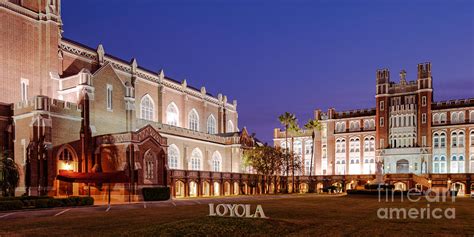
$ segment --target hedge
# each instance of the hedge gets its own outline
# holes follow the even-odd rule
[[[145,202],[146,201],[155,201],[168,200],[170,197],[170,188],[168,187],[152,187],[148,188],[142,188],[142,194]]]
[[[94,204],[94,199],[91,197],[79,197],[71,196],[73,197],[63,198],[41,197],[19,197],[5,198],[8,200],[0,199],[0,211],[11,210],[25,209],[36,208],[47,208],[58,207],[81,206],[86,206]]]

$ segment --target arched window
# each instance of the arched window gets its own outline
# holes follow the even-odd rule
[[[179,165],[179,159],[180,155],[178,147],[174,144],[170,144],[168,148],[168,164],[170,169],[178,169]]]
[[[146,94],[148,95],[143,96],[140,103],[140,107],[141,119],[152,121],[154,120],[154,103],[150,95]]]
[[[440,115],[436,113],[436,114],[433,115],[433,124],[439,124],[440,122]]]
[[[217,172],[221,172],[222,170],[221,164],[222,160],[220,153],[217,151],[215,151],[212,156],[212,171]]]
[[[464,147],[464,141],[465,139],[464,135],[464,131],[463,133],[462,131],[458,133],[458,146],[460,147]]]
[[[458,122],[460,123],[464,123],[465,121],[465,116],[463,115],[465,115],[464,111],[460,111],[462,112],[459,112],[458,117]]]
[[[458,133],[455,132],[451,133],[451,147],[457,147],[457,134]]]
[[[191,154],[190,165],[190,170],[201,170],[202,154],[201,150],[199,148],[195,148],[192,152]]]
[[[179,111],[175,103],[171,102],[167,107],[166,114],[166,123],[170,125],[177,126],[179,126]]]
[[[440,122],[441,124],[445,124],[447,119],[446,113],[442,113],[440,116]]]
[[[474,123],[474,111],[471,111],[470,113],[470,117],[469,121],[472,123]]]
[[[59,151],[57,158],[58,158],[58,170],[62,170],[77,171],[77,158],[76,154],[71,148],[66,145]]]
[[[474,131],[473,129],[470,133],[470,146],[473,147],[474,145]]]
[[[458,123],[458,113],[456,112],[451,112],[451,123]]]
[[[228,133],[235,132],[234,127],[234,125],[232,121],[230,120],[228,120],[227,123],[227,128],[226,128]]]
[[[188,119],[188,127],[190,130],[199,131],[199,116],[196,110],[194,109],[193,109],[189,112]]]
[[[445,148],[446,146],[446,135],[445,133],[441,133],[440,136],[440,148]]]
[[[438,133],[434,133],[433,136],[433,146],[434,148],[438,148],[439,146],[439,137]]]
[[[149,151],[145,152],[144,159],[144,168],[145,166],[144,172],[144,176],[145,180],[150,181],[148,182],[153,182],[156,176],[155,174],[156,170],[156,156],[151,150],[147,150]]]
[[[207,132],[210,134],[216,134],[216,120],[215,118],[212,114],[208,117],[207,122]]]

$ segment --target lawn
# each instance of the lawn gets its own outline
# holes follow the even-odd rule
[[[374,236],[378,235],[393,236],[423,236],[427,235],[440,236],[474,235],[474,199],[459,198],[453,203],[430,203],[430,208],[455,208],[456,219],[400,219],[382,220],[377,217],[377,211],[380,207],[413,208],[426,208],[428,203],[424,201],[413,203],[396,201],[392,203],[379,203],[377,197],[355,196],[332,197],[311,195],[294,198],[284,199],[246,201],[240,202],[253,204],[253,210],[256,204],[261,204],[269,219],[253,219],[222,217],[208,217],[209,209],[207,204],[183,206],[122,210],[103,212],[82,213],[78,211],[66,213],[60,217],[42,217],[27,219],[0,220],[0,236],[11,235],[47,235],[70,236],[74,235],[91,236],[154,236],[158,235],[173,236],[245,236],[249,235],[264,236],[338,236],[342,235],[361,236]]]

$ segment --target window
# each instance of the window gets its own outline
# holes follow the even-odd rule
[[[433,146],[434,148],[438,148],[439,146],[439,137],[437,133],[435,133],[433,137]]]
[[[216,121],[215,117],[212,114],[208,117],[207,122],[207,133],[212,134],[216,134]]]
[[[433,114],[433,124],[439,124],[440,122],[440,115],[436,113],[437,114]]]
[[[445,148],[446,146],[446,137],[445,133],[442,133],[440,136],[440,148]]]
[[[464,147],[464,141],[465,137],[464,136],[464,131],[463,133],[462,131],[458,133],[458,146],[460,147]]]
[[[152,121],[154,120],[154,103],[151,97],[152,96],[146,95],[144,97],[143,95],[140,105],[141,119]]]
[[[179,111],[175,103],[171,102],[167,107],[166,116],[166,123],[173,126],[179,126]]]
[[[469,118],[470,123],[474,123],[474,111],[471,111],[470,114],[470,120]]]
[[[457,147],[457,133],[455,132],[454,131],[451,135],[451,147]]]
[[[381,149],[385,148],[384,143],[384,139],[380,139],[379,142],[380,147]]]
[[[474,131],[473,129],[470,133],[470,145],[471,147],[474,146]]]
[[[423,113],[422,116],[422,122],[423,124],[426,123],[426,113]]]
[[[220,153],[217,151],[215,151],[212,156],[212,171],[217,172],[221,172],[221,161],[222,159]]]
[[[191,154],[190,165],[191,165],[190,169],[193,170],[201,170],[201,166],[202,154],[201,150],[199,148],[195,148],[192,152]]]
[[[232,121],[230,120],[228,120],[227,123],[227,128],[226,128],[228,133],[235,132],[234,125]]]
[[[441,124],[445,124],[447,119],[447,117],[446,113],[442,113],[440,116],[440,122]]]
[[[174,144],[171,144],[168,148],[168,164],[170,169],[176,169],[179,167],[178,164],[179,155],[179,151],[178,147]]]
[[[194,109],[192,109],[189,114],[188,117],[188,128],[195,131],[199,131],[199,117],[197,111]]]
[[[22,102],[26,102],[28,99],[28,94],[29,80],[25,79],[21,79],[21,100]]]
[[[111,111],[112,109],[113,93],[113,89],[112,85],[108,84],[107,85],[107,92],[106,96],[107,96],[106,100],[107,106],[107,110]]]
[[[426,136],[422,136],[422,146],[425,147],[426,145]]]
[[[155,157],[156,157],[152,151],[150,150],[149,150],[145,153],[144,158],[144,162],[145,168],[144,172],[145,172],[144,176],[146,180],[153,181],[153,180],[155,177]]]
[[[427,100],[426,96],[422,96],[422,106],[425,107],[427,102]]]
[[[380,111],[384,111],[384,101],[380,101]]]
[[[458,122],[460,123],[464,123],[465,122],[465,118],[464,113],[465,115],[464,111],[460,111],[462,112],[459,112],[458,117]]]
[[[380,127],[384,127],[384,117],[380,117]]]

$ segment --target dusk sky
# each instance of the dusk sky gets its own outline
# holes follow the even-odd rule
[[[62,14],[65,37],[95,48],[102,42],[107,53],[126,60],[136,57],[139,65],[153,71],[163,68],[167,76],[179,81],[186,78],[189,85],[199,88],[203,86],[214,95],[222,93],[231,100],[238,99],[239,128],[246,126],[250,132],[255,132],[259,139],[272,143],[273,128],[280,127],[278,115],[286,111],[296,113],[301,126],[312,116],[314,109],[320,108],[325,111],[332,106],[338,111],[375,107],[375,69],[386,67],[390,69],[392,81],[399,81],[399,70],[406,69],[408,80],[416,80],[416,64],[427,61],[432,61],[435,101],[451,99],[474,97],[474,1],[252,1],[248,0],[236,1],[207,0],[201,1],[155,1],[151,0],[129,1],[62,1]]]

